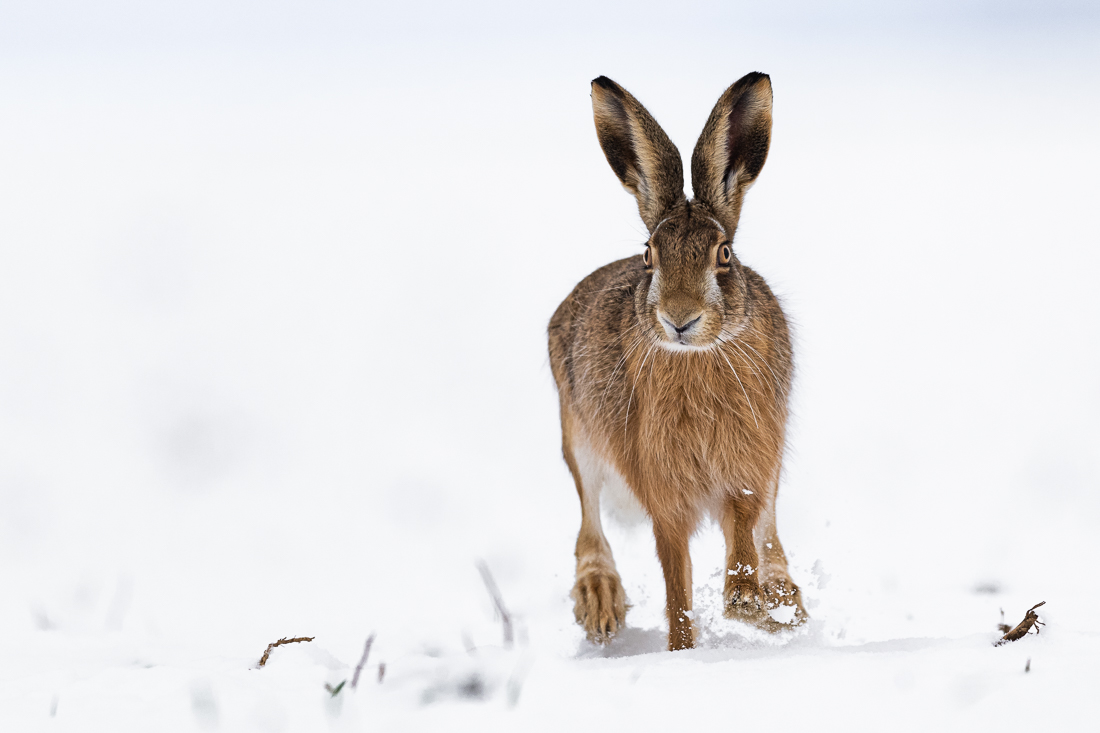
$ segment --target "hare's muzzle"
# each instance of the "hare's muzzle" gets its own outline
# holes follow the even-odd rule
[[[673,313],[659,309],[657,313],[660,322],[669,340],[678,343],[689,344],[693,334],[698,331],[703,319],[704,314],[701,310]]]

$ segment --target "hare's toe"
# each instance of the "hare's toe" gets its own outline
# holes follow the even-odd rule
[[[595,571],[578,578],[571,594],[575,602],[574,611],[577,622],[585,629],[588,639],[595,644],[607,644],[624,624],[627,606],[625,598],[625,593],[618,575],[613,571]]]
[[[727,618],[745,620],[753,620],[765,613],[765,601],[763,592],[758,584],[747,580],[736,583],[732,583],[727,586],[725,594],[725,607],[724,614]]]

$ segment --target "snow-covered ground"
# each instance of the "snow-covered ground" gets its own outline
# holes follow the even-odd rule
[[[1100,21],[1089,6],[845,5],[833,16],[802,3],[767,11],[698,5],[667,14],[658,4],[353,8],[203,4],[8,4],[0,17],[0,730],[612,730],[766,725],[775,730],[1088,730],[1100,714],[1100,588],[1100,239],[1094,222],[1100,193]],[[796,328],[797,390],[778,524],[814,621],[788,636],[771,637],[720,618],[720,533],[708,526],[693,543],[700,648],[666,653],[662,582],[648,527],[610,527],[609,533],[631,604],[627,628],[606,650],[589,646],[572,620],[570,590],[579,505],[558,447],[557,405],[545,351],[545,324],[559,301],[592,268],[640,250],[642,225],[599,150],[591,119],[588,80],[605,73],[638,95],[687,155],[719,93],[751,69],[771,73],[776,99],[772,154],[746,205],[735,249],[780,292]],[[1001,608],[1010,624],[1042,600],[1043,633],[994,649]],[[490,567],[516,625],[516,643],[507,648],[476,563]],[[351,677],[369,633],[377,636],[357,689],[324,690]],[[264,669],[255,668],[267,644],[287,635],[316,638],[276,649]]]

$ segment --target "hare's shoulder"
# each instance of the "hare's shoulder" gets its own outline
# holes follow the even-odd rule
[[[550,321],[548,332],[551,365],[560,386],[565,378],[573,382],[572,368],[578,341],[594,338],[613,338],[633,312],[634,295],[640,278],[645,274],[641,255],[615,261],[596,270],[581,281],[561,304]]]
[[[743,269],[747,287],[747,294],[758,317],[767,318],[771,326],[785,333],[787,329],[786,318],[780,301],[761,275],[745,265]]]
[[[750,342],[759,353],[769,355],[769,365],[773,372],[781,376],[785,381],[789,381],[793,367],[793,351],[789,323],[780,301],[762,276],[748,267],[744,267],[748,298],[751,303],[752,319],[752,331],[741,338]]]
[[[570,329],[580,320],[585,318],[593,307],[632,301],[639,277],[645,272],[640,254],[613,262],[596,270],[582,280],[578,284],[558,308],[550,322],[550,332],[560,329]]]

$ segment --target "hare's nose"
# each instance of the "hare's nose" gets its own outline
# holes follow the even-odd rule
[[[673,330],[678,334],[684,334],[696,325],[702,317],[703,313],[692,314],[678,318],[673,318],[664,313],[660,313],[659,315],[664,324]]]

